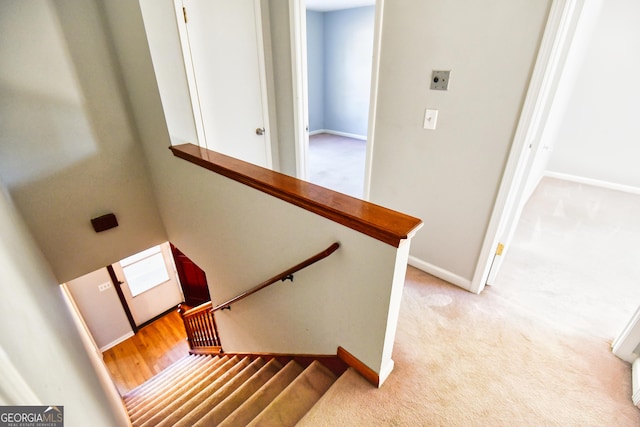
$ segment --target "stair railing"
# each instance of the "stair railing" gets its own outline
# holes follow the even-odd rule
[[[180,306],[178,310],[183,320],[189,344],[192,351],[214,352],[217,353],[221,351],[221,346],[214,315],[215,311],[226,309],[231,309],[231,304],[235,303],[271,285],[280,281],[293,280],[295,273],[329,256],[340,247],[339,243],[335,242],[326,249],[296,265],[250,289],[245,291],[223,303],[219,304],[214,307],[210,301],[189,310],[185,310]]]
[[[214,315],[211,309],[212,303],[209,301],[191,309],[185,311],[183,307],[179,306],[178,311],[182,317],[189,345],[192,350],[201,350],[205,352],[220,353],[221,346]]]

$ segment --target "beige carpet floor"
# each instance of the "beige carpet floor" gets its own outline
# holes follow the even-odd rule
[[[375,389],[356,374],[345,374],[299,425],[305,426],[640,426],[640,411],[631,403],[630,366],[612,355],[607,341],[585,335],[566,334],[526,316],[490,290],[478,296],[452,286],[411,267],[408,272],[393,357],[396,365],[394,371],[380,389]]]
[[[346,373],[298,425],[307,426],[640,426],[640,410],[631,403],[631,366],[611,354],[610,342],[631,314],[625,311],[639,304],[637,287],[621,284],[625,280],[637,278],[634,247],[629,245],[609,258],[600,256],[596,245],[626,240],[633,242],[637,232],[635,210],[630,206],[609,214],[607,207],[618,206],[614,200],[634,203],[634,199],[620,194],[608,194],[582,187],[572,189],[552,180],[540,188],[524,216],[525,220],[507,257],[499,285],[485,290],[481,295],[474,295],[413,268],[408,269],[393,357],[396,368],[380,389],[375,389],[356,374]],[[568,242],[582,247],[580,259],[569,256],[573,250]],[[545,251],[546,237],[558,247]],[[567,214],[582,210],[586,212],[586,218]],[[555,221],[559,231],[550,228]],[[610,267],[617,270],[607,276]]]
[[[309,156],[308,165],[310,182],[358,198],[363,198],[365,166],[366,141],[331,134],[323,133],[309,137]]]

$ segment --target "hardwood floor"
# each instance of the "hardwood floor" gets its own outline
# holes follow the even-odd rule
[[[173,311],[139,330],[136,335],[108,350],[103,353],[104,362],[109,370],[119,392],[123,395],[160,372],[170,365],[188,354],[189,349],[183,324],[178,311]]]

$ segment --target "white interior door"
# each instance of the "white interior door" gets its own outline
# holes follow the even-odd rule
[[[184,300],[172,259],[170,248],[168,243],[163,244],[146,250],[113,264],[114,271],[121,284],[121,289],[136,325],[139,326],[179,304]]]
[[[269,130],[265,128],[268,120],[261,13],[259,0],[182,0],[183,13],[178,18],[187,73],[192,75],[190,81],[194,111],[200,111],[204,143],[207,148],[268,168],[272,166]]]

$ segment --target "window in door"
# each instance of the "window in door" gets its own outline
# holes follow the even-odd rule
[[[169,276],[160,246],[155,246],[126,258],[120,261],[125,277],[131,292],[133,298],[157,286],[169,281]]]

